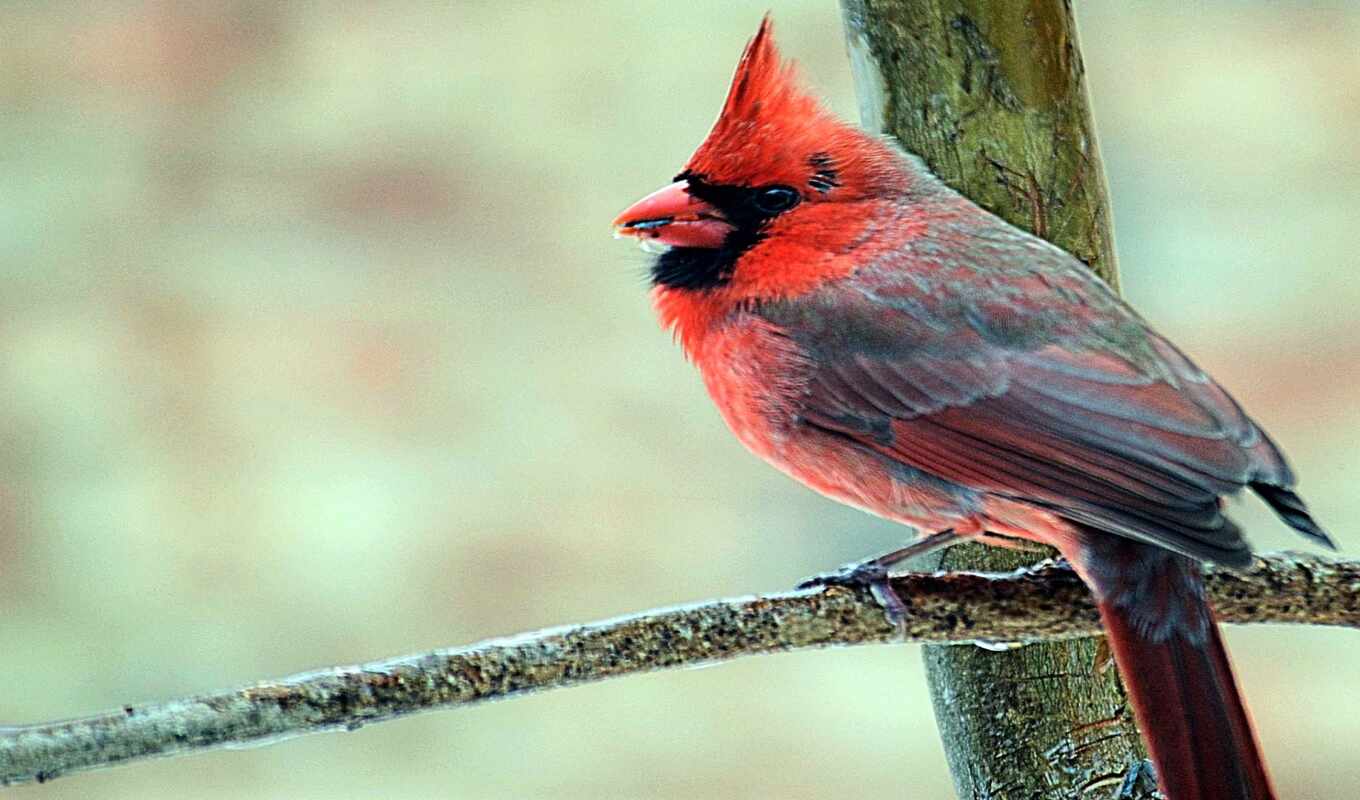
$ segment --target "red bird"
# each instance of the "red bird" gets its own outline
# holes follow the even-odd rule
[[[853,577],[877,583],[895,560],[963,538],[1019,537],[1055,546],[1091,588],[1166,795],[1172,800],[1261,800],[1275,797],[1204,590],[1199,562],[1245,567],[1253,556],[1238,527],[1222,514],[1220,498],[1249,486],[1300,534],[1333,546],[1292,488],[1296,480],[1279,449],[1226,392],[1123,302],[1075,257],[1008,224],[944,185],[913,155],[834,118],[799,87],[790,66],[781,63],[767,18],[743,54],[718,121],[673,184],[637,202],[615,221],[616,230],[661,251],[651,269],[655,307],[695,364],[728,425],[746,447],[787,474],[832,498],[930,533],[902,551],[869,561]]]

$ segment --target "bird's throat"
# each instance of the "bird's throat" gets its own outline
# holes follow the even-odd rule
[[[651,277],[654,285],[677,290],[701,291],[720,287],[729,283],[734,275],[738,259],[760,238],[756,232],[735,229],[727,238],[722,247],[714,248],[673,247],[656,256],[651,268]]]

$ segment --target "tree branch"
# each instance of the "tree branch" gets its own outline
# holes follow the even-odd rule
[[[909,606],[902,632],[891,627],[869,592],[837,588],[746,597],[657,610],[586,625],[562,627],[430,653],[296,675],[243,688],[151,705],[133,706],[81,719],[0,730],[0,785],[49,780],[67,773],[230,746],[264,744],[307,733],[349,729],[418,712],[516,696],[643,672],[724,661],[753,654],[892,641],[923,642],[1018,641],[1075,637],[1098,632],[1097,616],[1085,587],[1065,565],[1047,565],[1035,570],[993,576],[968,573],[915,574],[895,579],[894,586]],[[1246,572],[1211,571],[1208,586],[1221,619],[1228,622],[1268,622],[1360,627],[1360,561],[1335,561],[1287,553],[1266,558]]]

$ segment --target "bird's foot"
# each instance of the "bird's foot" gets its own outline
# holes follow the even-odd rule
[[[1163,797],[1159,791],[1155,768],[1151,760],[1143,759],[1131,766],[1113,799],[1114,800],[1150,800]]]
[[[906,603],[890,584],[890,568],[909,559],[925,555],[950,545],[958,540],[957,534],[950,528],[921,537],[903,547],[863,561],[847,564],[832,572],[815,575],[799,583],[798,589],[838,586],[853,588],[868,588],[884,611],[890,623],[905,635]]]
[[[835,570],[816,574],[801,581],[796,588],[805,589],[833,586],[839,586],[851,588],[865,588],[888,578],[888,567],[876,558],[863,561],[845,564]]]
[[[1031,574],[1041,574],[1049,572],[1060,571],[1068,572],[1073,569],[1071,564],[1066,557],[1059,555],[1050,558],[1046,558],[1033,564],[1021,568],[1016,571],[1020,575]]]
[[[889,622],[901,631],[905,632],[905,619],[907,606],[891,585],[889,569],[880,557],[844,565],[836,570],[811,576],[797,584],[797,589],[806,589],[838,586],[856,589],[867,588],[882,608]]]

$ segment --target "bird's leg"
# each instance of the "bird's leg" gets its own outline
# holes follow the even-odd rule
[[[900,625],[905,617],[906,605],[890,584],[891,567],[911,558],[924,555],[954,543],[959,538],[952,529],[946,529],[923,537],[901,548],[861,561],[847,564],[834,571],[811,576],[798,584],[799,589],[833,586],[870,589],[893,625]]]
[[[972,540],[992,546],[1010,550],[1036,551],[1045,549],[1045,545],[1040,544],[1032,539],[984,530],[972,537]]]

